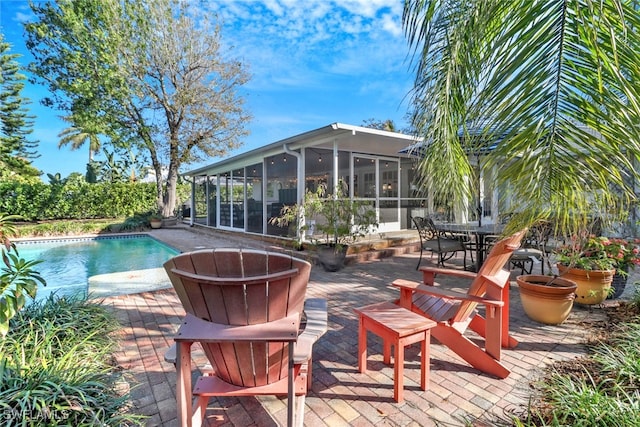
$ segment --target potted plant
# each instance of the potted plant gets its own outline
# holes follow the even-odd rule
[[[283,208],[279,217],[273,218],[270,222],[281,227],[293,225],[297,232],[297,239],[300,245],[304,243],[307,237],[313,242],[313,247],[317,252],[318,261],[326,271],[337,271],[343,267],[349,245],[353,243],[362,237],[375,231],[378,225],[375,209],[366,201],[353,200],[348,196],[346,184],[340,180],[332,195],[328,193],[327,186],[323,184],[319,185],[316,191],[306,191],[302,205],[287,206]],[[307,232],[313,230],[312,236],[306,236]]]
[[[556,325],[564,322],[571,312],[576,294],[577,284],[573,281],[556,276],[536,275],[523,275],[516,278],[524,311],[531,319],[545,324]]]
[[[578,285],[576,292],[576,302],[588,305],[598,304],[605,300],[610,291],[613,278],[617,265],[618,250],[608,237],[590,235],[584,238],[573,237],[569,244],[562,245],[554,251],[560,276],[573,281]]]
[[[162,215],[156,213],[149,215],[149,223],[151,228],[154,229],[158,229],[162,227],[162,219],[163,219]]]

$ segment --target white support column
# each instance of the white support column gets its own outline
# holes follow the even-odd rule
[[[283,149],[286,153],[296,157],[297,165],[297,192],[296,197],[298,206],[302,206],[305,192],[305,184],[304,155],[296,151],[291,150],[286,144],[283,144]],[[304,242],[305,236],[303,229],[305,225],[305,216],[304,209],[301,209],[298,220],[297,235],[298,242]]]
[[[190,211],[189,226],[193,227],[195,223],[195,197],[196,193],[195,189],[196,183],[196,177],[194,176],[192,177],[191,190]]]
[[[334,139],[333,144],[333,164],[334,186],[334,197],[337,193],[337,188],[339,180],[339,167],[338,156],[339,158],[338,149],[338,143],[337,139]]]

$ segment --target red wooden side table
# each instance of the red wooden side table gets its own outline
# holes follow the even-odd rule
[[[394,401],[403,402],[404,376],[404,347],[417,342],[421,342],[421,390],[427,390],[429,378],[429,360],[430,329],[436,326],[435,322],[390,302],[383,302],[355,309],[359,316],[358,366],[361,373],[366,373],[367,345],[367,330],[379,336],[384,340],[383,350],[383,359],[386,364],[390,364],[391,344],[395,346],[394,361]]]

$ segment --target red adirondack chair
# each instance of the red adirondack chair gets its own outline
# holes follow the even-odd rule
[[[512,253],[519,247],[521,241],[527,230],[525,229],[496,243],[481,267],[478,273],[449,269],[424,267],[420,269],[423,273],[423,284],[401,279],[394,281],[393,285],[400,288],[400,297],[398,304],[437,322],[437,326],[431,329],[431,335],[441,343],[447,346],[474,367],[484,372],[500,378],[506,378],[510,372],[500,361],[502,347],[511,348],[517,346],[517,341],[509,335],[509,280],[510,272],[504,268],[508,263]],[[451,291],[434,286],[436,275],[448,275],[472,281],[466,293]],[[463,335],[468,327],[485,339],[484,349]],[[485,316],[478,315],[476,308],[480,304],[485,306]]]
[[[288,395],[288,426],[294,423],[294,406],[297,407],[296,423],[302,425],[304,406],[304,396],[310,383],[311,355],[312,345],[326,330],[326,302],[318,299],[306,305],[306,316],[302,316],[311,265],[307,262],[284,254],[242,249],[213,249],[181,254],[166,262],[164,266],[187,314],[175,337],[175,351],[170,351],[164,358],[177,364],[177,403],[180,421],[182,426],[201,425],[210,396]],[[211,365],[211,369],[198,379],[192,390],[191,376],[192,372],[191,347],[194,342],[200,343]]]

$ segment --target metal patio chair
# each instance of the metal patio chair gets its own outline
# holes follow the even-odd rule
[[[465,245],[465,236],[457,235],[440,231],[436,227],[432,219],[428,217],[413,217],[412,219],[419,233],[420,239],[420,258],[416,270],[420,267],[424,251],[429,251],[433,254],[437,254],[438,258],[437,265],[444,267],[444,262],[450,259],[459,252],[463,252],[463,263],[466,270],[466,253],[467,249]]]

